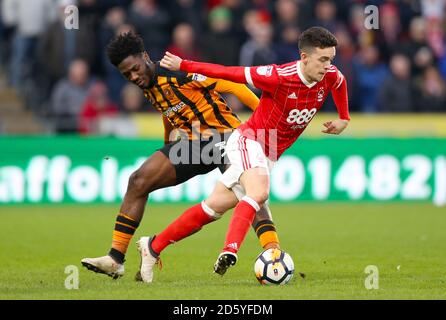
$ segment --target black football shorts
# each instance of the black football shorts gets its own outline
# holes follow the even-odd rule
[[[205,174],[217,168],[223,173],[225,170],[226,166],[229,162],[224,153],[226,142],[231,133],[213,135],[209,139],[191,140],[182,139],[166,145],[159,150],[169,158],[176,171],[176,184],[182,183],[197,175]]]

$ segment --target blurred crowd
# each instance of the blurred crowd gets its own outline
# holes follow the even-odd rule
[[[301,0],[157,0],[0,0],[0,68],[7,74],[8,84],[18,91],[29,109],[42,118],[51,119],[57,132],[64,132],[132,134],[132,127],[97,121],[104,115],[108,118],[119,117],[123,122],[131,113],[155,111],[143,97],[139,89],[128,83],[108,61],[105,52],[106,45],[117,34],[131,30],[140,34],[153,61],[159,60],[166,49],[184,58],[230,65],[247,65],[279,64],[298,59],[297,41],[301,32],[311,26],[322,26],[333,32],[339,40],[335,64],[344,74],[348,80],[351,111],[364,113],[387,112],[446,112],[446,0],[323,0],[319,1]],[[369,4],[379,7],[379,29],[366,29],[364,22],[368,15],[364,10]],[[79,30],[65,29],[67,5],[79,8]],[[243,108],[234,98],[228,97],[230,104],[237,110]],[[327,101],[324,111],[334,111],[335,107],[332,101]],[[122,132],[114,132],[122,127]]]

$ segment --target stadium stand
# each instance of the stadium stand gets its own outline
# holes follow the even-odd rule
[[[66,106],[55,106],[53,97],[68,74],[70,63],[81,58],[88,66],[91,78],[87,90],[96,82],[106,83],[108,98],[125,118],[137,114],[155,112],[148,101],[139,108],[128,110],[123,100],[126,82],[107,60],[104,51],[107,42],[115,35],[132,29],[141,34],[153,60],[159,60],[166,49],[189,59],[196,59],[231,65],[255,65],[277,63],[299,58],[296,43],[301,30],[314,25],[325,26],[340,39],[335,63],[348,79],[351,111],[364,114],[427,112],[441,113],[446,111],[446,93],[445,2],[441,0],[430,1],[420,0],[389,1],[331,0],[314,1],[298,0],[185,0],[167,1],[145,0],[35,0],[2,0],[0,8],[0,72],[3,82],[0,104],[2,120],[1,130],[5,133],[47,133],[65,131],[57,127],[58,112]],[[379,10],[379,29],[371,30],[364,27],[366,5],[375,5]],[[64,27],[67,16],[66,9],[73,5],[79,10],[79,29],[72,32]],[[74,124],[68,131],[86,134],[114,134],[109,130],[86,130]],[[79,99],[69,112],[75,117],[82,117],[82,104]],[[246,109],[235,99],[228,97],[233,108],[240,112]],[[333,112],[335,107],[332,101],[328,101],[323,110]],[[123,130],[127,135],[138,130]]]

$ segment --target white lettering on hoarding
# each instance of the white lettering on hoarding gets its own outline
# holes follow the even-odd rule
[[[290,156],[283,156],[273,169],[271,176],[271,191],[277,199],[284,201],[296,199],[302,193],[305,183],[305,170],[301,160],[296,157]]]
[[[304,161],[293,155],[285,155],[276,164],[271,175],[271,198],[280,201],[293,201],[302,198],[320,201],[336,199],[353,200],[376,200],[380,201],[399,200],[431,200],[437,205],[446,205],[446,156],[438,156],[433,159],[421,154],[410,154],[400,159],[390,154],[382,154],[367,159],[363,156],[351,155],[339,160],[328,155],[317,155]],[[38,203],[45,202],[56,203],[71,201],[83,203],[98,202],[118,202],[124,197],[130,176],[146,159],[142,157],[137,159],[133,164],[120,167],[118,159],[110,157],[99,162],[97,166],[76,163],[67,155],[56,155],[52,157],[38,155],[30,158],[25,167],[6,165],[0,166],[0,203]],[[196,202],[207,197],[212,191],[221,174],[217,169],[208,174],[197,176],[179,186],[161,189],[150,194],[150,200],[156,202],[172,202],[189,201]],[[22,160],[18,163],[26,163]]]

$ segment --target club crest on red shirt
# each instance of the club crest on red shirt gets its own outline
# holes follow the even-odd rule
[[[271,76],[273,67],[271,66],[261,66],[257,68],[257,73],[260,75],[268,77]]]

